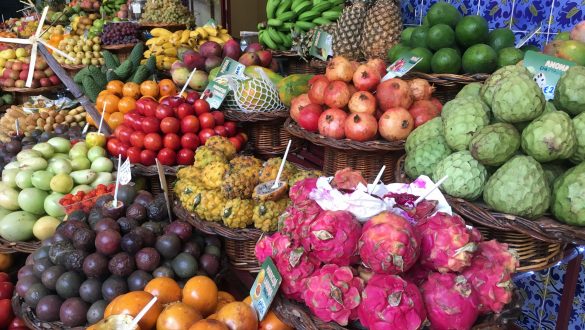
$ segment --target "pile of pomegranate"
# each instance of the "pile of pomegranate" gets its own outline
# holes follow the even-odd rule
[[[382,59],[373,59],[363,64],[350,61],[338,55],[332,59],[327,66],[325,75],[316,75],[309,82],[310,88],[308,93],[302,94],[292,100],[290,116],[302,128],[311,132],[317,132],[323,136],[335,139],[348,139],[362,142],[375,140],[380,137],[389,141],[405,140],[413,129],[431,119],[440,115],[442,104],[438,99],[432,97],[433,88],[425,79],[415,79],[408,81],[396,78],[382,81],[382,77],[386,74],[386,65]]]

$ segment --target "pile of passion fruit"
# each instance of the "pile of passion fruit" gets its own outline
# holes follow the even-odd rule
[[[182,284],[195,275],[205,275],[213,278],[221,269],[221,242],[215,237],[207,237],[193,231],[189,223],[182,221],[168,222],[168,212],[163,195],[154,196],[146,191],[137,191],[131,186],[119,187],[117,204],[111,195],[103,195],[98,198],[93,208],[87,213],[81,210],[74,211],[57,228],[54,236],[43,242],[43,246],[29,256],[25,266],[19,270],[16,292],[35,313],[36,319],[46,322],[61,321],[65,327],[77,327],[95,323],[102,319],[106,305],[116,297],[130,291],[141,291],[150,280],[156,277],[170,277]]]

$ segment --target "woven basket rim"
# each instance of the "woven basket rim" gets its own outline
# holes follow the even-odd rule
[[[364,142],[354,141],[347,139],[336,140],[323,136],[319,134],[306,131],[297,124],[289,117],[284,124],[284,128],[292,135],[309,141],[314,144],[321,146],[344,150],[353,150],[367,152],[379,152],[400,151],[404,150],[405,141],[403,140],[390,142],[390,141],[379,140]]]
[[[223,112],[226,119],[229,120],[241,122],[252,122],[271,121],[288,118],[289,114],[289,109],[285,110],[265,112],[250,112],[238,111],[234,110],[222,109],[221,111]]]
[[[33,329],[40,329],[45,330],[49,329],[53,330],[62,329],[71,329],[71,327],[66,327],[63,323],[59,321],[53,322],[47,322],[41,321],[36,317],[35,312],[32,307],[28,306],[22,297],[15,293],[12,299],[12,306],[19,306],[20,317],[22,318],[28,328]]]
[[[493,229],[505,231],[514,231],[524,234],[541,241],[552,243],[564,243],[581,245],[585,244],[585,228],[581,228],[574,226],[564,224],[549,216],[543,216],[537,219],[531,220],[518,216],[502,213],[491,209],[479,202],[470,202],[463,199],[453,197],[446,195],[449,204],[460,214],[474,222]],[[404,172],[404,165],[405,155],[398,160],[396,167],[395,178],[396,182],[407,182],[408,178]]]
[[[131,49],[136,45],[139,43],[128,43],[126,44],[110,45],[106,45],[102,46],[103,49],[110,50],[124,50]]]
[[[87,66],[83,65],[75,65],[59,64],[65,69],[71,71],[75,70],[79,70]]]
[[[65,87],[62,85],[55,85],[57,86],[52,86],[33,88],[26,88],[6,87],[2,87],[2,90],[6,92],[25,93],[30,93],[28,94],[36,93],[40,94],[44,93],[53,92],[61,89]]]
[[[131,165],[131,171],[133,175],[146,176],[148,177],[153,176],[158,176],[158,169],[156,165],[145,166],[145,165],[137,163]],[[176,176],[177,172],[185,166],[171,166],[163,165],[163,170],[165,175],[172,176]],[[115,167],[117,167],[117,162],[113,162],[116,164]]]
[[[41,246],[41,241],[21,242],[14,242],[10,241],[0,238],[0,251],[7,251],[3,253],[7,253],[19,252],[26,253],[32,253],[36,250]]]

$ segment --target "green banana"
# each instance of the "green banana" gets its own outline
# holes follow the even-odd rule
[[[274,19],[268,19],[267,24],[268,22],[268,26],[277,27],[282,26],[283,24],[283,22],[281,20],[272,18]]]
[[[272,40],[268,34],[269,33],[264,33],[263,35],[262,33],[262,38],[260,41],[268,47],[268,48],[273,49],[277,49],[278,47],[276,43]]]
[[[292,38],[289,33],[285,35],[281,35],[282,38],[283,36],[283,44],[287,49],[291,49],[289,48],[292,47]]]
[[[312,11],[320,12],[321,13],[328,10],[329,9],[333,6],[331,2],[327,1],[323,1],[325,2],[322,2],[313,6]]]
[[[319,17],[312,20],[312,22],[316,24],[321,26],[322,25],[326,25],[331,23],[331,21],[327,19],[322,17]]]
[[[284,22],[283,25],[277,28],[278,31],[286,32],[286,33],[290,32],[291,29],[294,28],[294,23],[292,22]]]
[[[294,7],[292,7],[292,10],[298,15],[300,15],[305,12],[311,9],[312,7],[312,2],[308,0],[307,0]]]
[[[307,0],[293,0],[291,5],[291,9],[296,7]]]
[[[277,19],[281,20],[283,22],[291,21],[295,19],[298,16],[292,11],[287,11],[278,16]]]
[[[275,17],[275,13],[277,8],[279,4],[279,0],[269,0],[267,1],[266,10],[267,17],[268,19],[272,19]]]
[[[278,10],[277,8],[275,16],[278,17],[283,13],[288,11],[291,10],[292,0],[282,0],[282,1],[278,6]]]
[[[329,0],[329,2],[331,2],[333,6],[342,5],[346,4],[345,3],[345,0]]]
[[[283,39],[281,38],[279,34],[273,27],[269,27],[266,31],[271,39],[277,44],[281,44],[283,43]]]
[[[305,12],[299,15],[298,18],[299,21],[310,21],[321,16],[321,13],[313,10],[310,11],[306,12]]]
[[[332,10],[323,12],[321,16],[326,19],[331,21],[335,21],[336,20],[340,17],[341,13],[340,11],[330,11]]]
[[[315,24],[311,22],[302,21],[298,21],[296,22],[295,23],[295,27],[296,27],[303,31],[307,31],[315,27],[316,26]]]

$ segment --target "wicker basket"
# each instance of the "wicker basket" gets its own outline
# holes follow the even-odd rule
[[[539,221],[552,222],[552,219],[532,221],[515,216],[494,212],[483,206],[457,198],[446,196],[449,203],[456,212],[478,229],[486,240],[494,239],[507,244],[519,254],[520,265],[517,269],[518,272],[529,271],[535,271],[549,268],[561,259],[567,245],[572,240],[564,240],[559,237],[530,229]],[[404,157],[401,157],[396,165],[395,182],[408,182],[409,180],[404,172]],[[578,230],[574,229],[573,234]],[[534,224],[529,226],[525,224]]]
[[[394,178],[394,168],[398,159],[404,154],[404,141],[396,141],[392,142],[379,140],[375,141],[361,142],[346,139],[338,140],[328,138],[318,134],[309,132],[301,128],[293,121],[289,117],[285,124],[285,129],[292,135],[307,140],[316,145],[324,147],[324,162],[323,169],[324,175],[329,176],[334,175],[336,171],[349,167],[361,171],[365,179],[369,181],[373,181],[383,165],[386,165],[386,169],[382,177],[383,182],[392,182]]]
[[[460,75],[454,74],[430,74],[418,72],[408,72],[402,79],[408,80],[418,78],[427,80],[432,85],[435,87],[435,91],[433,92],[433,96],[439,99],[443,104],[455,98],[458,92],[466,85],[470,83],[477,82],[483,83],[489,76],[488,74],[464,74]]]
[[[84,65],[70,65],[62,64],[61,66],[65,69],[71,78],[74,78],[77,73],[86,66]]]
[[[71,329],[71,327],[67,327],[61,322],[47,322],[41,321],[36,317],[34,308],[30,307],[25,303],[23,298],[19,296],[15,293],[12,299],[12,306],[15,313],[20,316],[26,325],[29,329],[40,330],[56,330]]]
[[[325,72],[324,68],[320,68],[311,66],[310,62],[302,58],[297,52],[293,51],[272,51],[273,57],[274,58],[282,63],[283,67],[283,71],[289,74],[303,74],[307,73],[312,74],[321,74]]]
[[[132,164],[131,172],[133,177],[144,177],[146,180],[147,186],[150,192],[155,195],[163,193],[164,191],[161,186],[156,165],[147,166],[140,164]],[[176,174],[180,167],[181,166],[169,166],[163,165],[163,169],[165,176],[167,184],[168,191],[171,198],[175,195],[173,193],[174,183],[176,180]],[[117,167],[117,162],[115,162],[115,163]]]
[[[34,96],[43,95],[48,96],[49,94],[56,93],[65,87],[62,85],[56,85],[58,86],[53,86],[33,88],[26,88],[6,87],[2,87],[2,91],[7,92],[13,92],[15,95],[15,99],[14,104],[22,104],[28,101],[29,97]]]
[[[10,253],[19,252],[28,254],[32,253],[36,250],[41,246],[41,241],[21,242],[14,242],[8,241],[0,237],[0,253]]]

